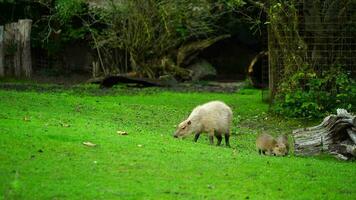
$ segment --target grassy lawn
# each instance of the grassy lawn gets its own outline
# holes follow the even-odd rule
[[[287,157],[269,157],[259,156],[255,150],[255,138],[263,129],[271,134],[290,133],[293,128],[310,125],[300,121],[281,119],[268,115],[268,105],[261,102],[261,90],[245,89],[233,94],[209,93],[188,93],[147,89],[140,91],[118,88],[108,92],[97,89],[92,86],[83,86],[68,90],[60,89],[52,90],[42,86],[44,90],[28,89],[20,91],[5,89],[0,89],[0,198],[7,199],[343,199],[356,199],[356,166],[354,162],[341,162],[325,156],[307,158],[291,156]],[[202,135],[198,143],[193,143],[191,138],[179,140],[172,137],[174,126],[186,117],[195,106],[210,100],[222,100],[232,107],[234,112],[234,134],[231,140],[232,148],[209,146],[206,134]],[[97,147],[89,147],[81,144],[86,141],[96,143]],[[118,130],[128,131],[128,136],[117,135]]]

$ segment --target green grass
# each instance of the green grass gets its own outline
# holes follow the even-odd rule
[[[10,89],[0,89],[0,198],[7,199],[344,199],[356,199],[356,164],[351,162],[341,162],[329,157],[269,157],[259,156],[255,150],[254,145],[256,134],[264,130],[273,134],[288,133],[294,128],[308,125],[301,121],[281,119],[268,115],[268,105],[261,102],[261,92],[253,89],[244,89],[234,94],[202,93],[180,93],[155,89],[135,90],[120,88],[104,92],[91,86],[81,86],[70,90],[58,89],[53,91],[47,86],[42,87],[46,89],[33,88],[17,91]],[[177,140],[172,137],[175,125],[185,118],[196,105],[215,99],[223,100],[233,108],[234,114],[233,136],[231,140],[232,149],[208,145],[207,137],[203,135],[198,143],[193,143],[191,138],[184,140]],[[119,130],[127,131],[129,135],[121,137],[115,132]],[[84,141],[95,143],[96,147],[83,146]]]

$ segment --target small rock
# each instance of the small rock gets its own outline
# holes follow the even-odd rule
[[[187,68],[193,71],[192,81],[202,80],[211,77],[215,77],[217,73],[215,68],[207,61],[203,59],[197,61],[192,65]]]
[[[172,86],[176,86],[178,83],[178,81],[171,75],[163,75],[159,77],[159,79],[163,85]]]

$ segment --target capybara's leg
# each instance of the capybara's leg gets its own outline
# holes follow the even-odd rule
[[[200,133],[197,133],[196,135],[195,133],[194,142],[197,142],[198,138],[199,140]]]
[[[211,145],[215,144],[214,143],[214,130],[210,130],[212,131],[208,131],[209,140]]]
[[[209,140],[211,145],[214,145],[214,136],[209,135]]]
[[[216,137],[218,141],[217,142],[217,146],[220,146],[222,141],[222,136],[219,134],[217,134]]]
[[[271,150],[267,150],[266,155],[269,155],[270,156],[274,154]]]
[[[261,155],[262,154],[262,150],[260,149],[258,149],[258,153]]]
[[[225,143],[227,147],[230,147],[229,139],[230,135],[229,134],[225,134]]]

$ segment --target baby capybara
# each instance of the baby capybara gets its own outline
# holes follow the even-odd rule
[[[274,150],[275,153],[281,155],[287,155],[289,152],[289,148],[288,137],[285,135],[280,135],[276,140],[277,144]]]
[[[280,143],[276,143],[278,142],[270,135],[264,133],[257,137],[256,142],[256,147],[259,153],[259,154],[270,155],[282,156],[285,155],[286,148],[284,144]]]

